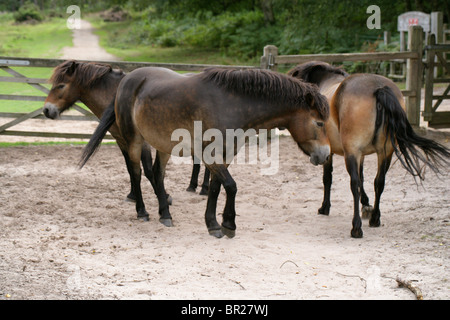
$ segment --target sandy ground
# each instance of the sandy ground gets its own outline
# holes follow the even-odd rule
[[[169,229],[158,222],[156,198],[147,181],[143,181],[145,202],[150,215],[150,222],[137,221],[134,205],[123,200],[129,190],[128,176],[119,149],[113,145],[103,146],[86,167],[79,171],[76,165],[82,150],[81,146],[44,146],[14,147],[2,149],[0,155],[0,242],[0,299],[415,299],[415,295],[407,289],[398,287],[395,279],[399,277],[421,289],[424,299],[449,299],[449,170],[445,168],[440,178],[429,172],[423,185],[418,185],[396,161],[388,174],[382,201],[382,225],[378,228],[370,228],[367,221],[363,221],[364,239],[351,239],[352,200],[348,177],[341,157],[336,157],[330,217],[316,215],[322,199],[321,167],[314,167],[300,151],[290,137],[281,137],[280,142],[280,166],[277,175],[260,175],[261,164],[235,164],[229,168],[238,185],[236,238],[217,239],[209,235],[204,224],[206,197],[186,192],[192,166],[168,163],[166,187],[174,199],[171,211],[175,226]],[[366,159],[366,190],[372,200],[376,158],[372,155]],[[225,196],[223,190],[219,198],[218,213],[223,209]],[[437,135],[436,139],[449,145],[448,137]]]
[[[174,199],[171,209],[175,227],[169,229],[158,223],[156,198],[147,181],[143,180],[145,202],[151,217],[149,222],[137,221],[133,203],[123,201],[129,190],[129,182],[122,156],[117,146],[104,146],[81,172],[76,166],[82,150],[82,146],[36,146],[5,148],[0,151],[0,299],[399,299],[404,300],[417,298],[409,289],[399,288],[395,279],[399,277],[421,289],[424,299],[449,299],[449,171],[447,167],[440,178],[429,172],[423,185],[418,185],[396,161],[388,173],[382,201],[382,226],[370,229],[364,220],[364,239],[351,239],[352,200],[348,177],[341,157],[335,157],[331,215],[327,217],[316,215],[322,200],[322,167],[313,167],[289,137],[281,137],[280,142],[280,166],[277,175],[260,175],[261,165],[231,165],[230,170],[238,185],[237,202],[237,233],[234,239],[217,239],[208,235],[204,222],[206,197],[186,192],[192,166],[169,163],[165,187]],[[30,120],[16,126],[15,130],[42,130],[65,132],[93,132],[97,123],[82,122],[74,126],[72,122],[45,120]],[[366,159],[366,189],[372,201],[376,161],[373,155]],[[88,51],[83,43],[78,52],[89,52],[89,56],[71,55],[68,48],[64,52],[66,58],[110,60],[114,57],[94,56],[95,40]],[[1,137],[1,141],[43,141],[56,139],[12,137]],[[436,133],[431,136],[449,146],[448,134]],[[219,198],[218,213],[223,209],[225,196],[223,190]],[[90,35],[75,31],[76,39],[93,39]]]

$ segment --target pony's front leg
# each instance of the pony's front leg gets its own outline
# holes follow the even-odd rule
[[[331,154],[328,161],[324,163],[323,168],[323,178],[324,192],[324,196],[321,208],[319,208],[318,213],[324,215],[329,215],[331,204],[330,198],[331,194],[332,177],[333,167],[333,155]]]
[[[224,237],[220,226],[217,221],[216,216],[217,199],[220,192],[221,183],[214,173],[212,174],[212,178],[210,183],[208,197],[206,210],[205,215],[205,221],[209,234],[219,238]]]
[[[199,194],[202,195],[208,195],[208,192],[210,180],[210,171],[206,166],[205,168],[204,177],[201,190]]]
[[[354,214],[352,222],[353,227],[351,231],[351,236],[354,238],[363,238],[362,223],[359,211],[359,205],[360,193],[359,189],[360,185],[359,170],[359,163],[357,159],[354,155],[350,155],[345,157],[345,161],[347,170],[350,176],[351,183],[350,184],[354,200]]]
[[[193,168],[191,176],[190,183],[186,191],[191,192],[195,192],[196,189],[198,185],[198,177],[200,169],[200,164],[195,160],[198,159],[194,156],[193,155],[193,159],[194,165],[193,163]]]
[[[227,237],[231,238],[235,236],[235,232],[236,228],[235,219],[236,214],[235,209],[235,199],[237,191],[237,187],[236,183],[229,173],[226,168],[224,172],[224,180],[222,183],[226,192],[226,202],[223,215],[222,231]]]
[[[210,234],[219,238],[225,235],[231,238],[235,236],[236,225],[235,224],[235,218],[236,214],[235,209],[235,198],[237,191],[236,183],[235,182],[224,165],[218,165],[210,168],[212,175],[212,177],[209,189],[207,208],[205,215],[205,221]],[[223,185],[226,191],[226,195],[227,197],[224,210],[223,217],[222,227],[217,223],[216,216],[217,199],[220,192],[220,185]]]

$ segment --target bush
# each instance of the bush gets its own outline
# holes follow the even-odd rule
[[[38,7],[34,3],[28,2],[19,8],[19,10],[14,14],[14,18],[16,22],[37,21],[42,21],[43,17]]]

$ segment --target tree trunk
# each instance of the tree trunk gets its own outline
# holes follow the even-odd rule
[[[275,18],[273,12],[273,0],[261,0],[261,6],[266,24],[274,24],[275,22]]]

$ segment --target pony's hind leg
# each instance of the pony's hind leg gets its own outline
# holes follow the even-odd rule
[[[381,194],[383,193],[385,184],[385,177],[390,165],[392,157],[392,154],[388,156],[384,156],[384,151],[382,154],[378,154],[378,170],[377,175],[374,181],[375,197],[375,201],[371,216],[369,222],[369,227],[380,227],[380,206]]]
[[[366,219],[370,218],[373,208],[369,203],[369,199],[365,191],[364,186],[364,174],[363,170],[364,166],[364,157],[361,157],[360,168],[360,174],[359,172],[360,178],[360,202],[362,206],[361,213],[362,219]]]
[[[171,215],[169,211],[169,204],[167,196],[164,185],[165,168],[167,163],[171,155],[157,151],[156,156],[155,162],[153,168],[153,173],[155,180],[155,192],[157,196],[159,205],[159,214],[160,218],[159,221],[163,224],[168,227],[173,227],[172,219]]]
[[[142,196],[141,185],[140,187],[141,179],[141,168],[140,164],[141,160],[142,142],[135,142],[135,141],[129,145],[128,150],[129,150],[125,157],[130,157],[126,160],[129,161],[130,167],[130,175],[132,187],[136,197],[136,204],[137,218],[145,221],[149,221],[149,215],[146,211]],[[136,140],[141,140],[140,138]]]
[[[359,164],[360,166],[359,158],[353,155],[345,155],[345,161],[347,170],[350,176],[350,181],[351,179],[350,185],[354,200],[354,213],[352,223],[351,237],[355,238],[363,238],[362,223],[359,210],[360,191]]]
[[[128,173],[129,173],[130,179],[131,189],[129,193],[126,198],[126,201],[135,202],[136,202],[136,193],[134,189],[133,183],[131,182],[133,171],[130,159],[128,155],[128,152],[124,150],[121,150],[125,160]]]

